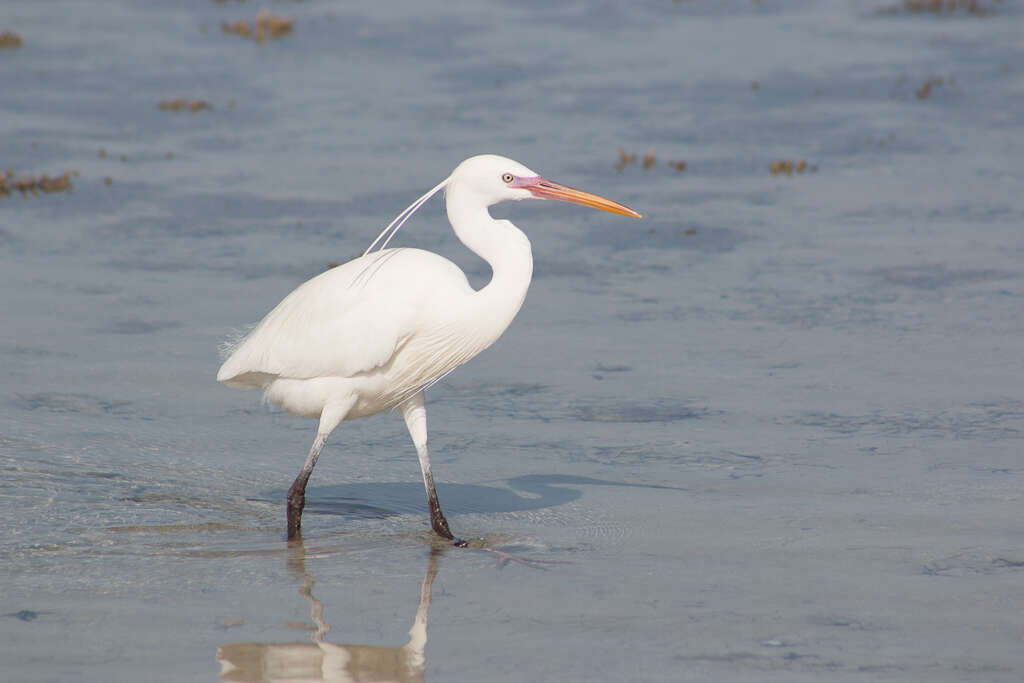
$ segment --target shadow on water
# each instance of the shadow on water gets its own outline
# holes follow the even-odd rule
[[[506,479],[505,486],[497,486],[476,484],[438,484],[438,492],[446,512],[453,514],[480,513],[505,513],[530,511],[554,507],[575,501],[583,496],[582,486],[607,486],[683,490],[675,487],[611,481],[579,476],[548,474],[533,474]],[[313,487],[307,493],[305,513],[345,516],[358,519],[380,519],[403,514],[418,513],[425,509],[425,496],[422,484],[415,482],[367,482]],[[275,503],[284,500],[285,490],[264,491],[258,500]]]
[[[300,586],[298,592],[310,604],[311,632],[309,643],[293,642],[271,643],[250,642],[230,643],[220,646],[217,651],[217,660],[221,667],[220,680],[257,682],[287,680],[348,682],[367,681],[405,683],[423,681],[426,663],[427,623],[433,583],[438,572],[440,557],[448,548],[438,546],[431,550],[407,644],[399,646],[384,646],[332,643],[325,639],[331,628],[326,620],[324,604],[312,594],[315,582],[305,565],[306,551],[304,544],[299,540],[289,544],[288,571],[299,580]]]

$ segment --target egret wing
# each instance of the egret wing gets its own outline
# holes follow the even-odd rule
[[[428,295],[418,276],[425,264],[432,270],[442,268],[446,277],[451,277],[453,268],[464,282],[465,276],[448,261],[429,252],[407,249],[390,249],[365,256],[323,273],[299,286],[275,307],[239,344],[220,368],[217,379],[232,386],[263,387],[277,378],[349,377],[385,366],[416,331],[424,297]]]

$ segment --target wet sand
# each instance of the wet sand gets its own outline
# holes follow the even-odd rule
[[[12,3],[0,21],[22,44],[0,52],[0,165],[13,179],[68,176],[70,188],[0,197],[0,356],[0,501],[7,515],[0,547],[0,678],[12,681],[320,680],[541,681],[1019,681],[1024,671],[1022,498],[1024,225],[1024,50],[1021,8],[1004,1],[936,13],[897,3],[665,2],[641,6],[407,2],[370,9],[317,0],[268,6],[291,30],[260,42],[221,30],[241,20],[254,26],[259,5],[195,1],[188,3]],[[218,344],[258,319],[299,282],[360,253],[391,218],[468,155],[503,153],[563,183],[603,193],[646,214],[642,223],[540,202],[497,207],[532,238],[536,278],[521,314],[498,343],[427,395],[438,494],[458,535],[551,563],[546,570],[497,565],[494,554],[433,544],[413,447],[397,415],[345,423],[333,436],[309,485],[304,544],[285,543],[283,497],[313,438],[315,424],[261,407],[257,396],[217,385]],[[399,243],[443,252],[483,284],[488,268],[455,241],[436,199],[403,229]]]

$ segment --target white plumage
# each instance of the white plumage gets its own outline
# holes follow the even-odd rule
[[[373,242],[386,244],[411,214],[439,189],[445,188],[448,217],[459,239],[492,266],[492,281],[476,292],[456,265],[433,252],[405,248],[377,250],[316,276],[290,293],[235,347],[218,372],[217,379],[230,386],[263,389],[268,400],[295,414],[320,419],[316,442],[288,495],[288,536],[299,535],[305,485],[328,435],[342,420],[367,416],[396,407],[402,410],[420,458],[434,531],[454,541],[438,504],[427,455],[423,390],[495,342],[520,310],[532,276],[532,255],[528,238],[509,221],[493,219],[486,208],[499,201],[532,198],[561,199],[639,218],[631,209],[602,198],[547,181],[515,161],[491,154],[464,160],[449,177],[407,209]]]
[[[295,289],[240,343],[218,373],[218,380],[229,385],[265,389],[268,399],[295,414],[318,418],[324,406],[305,395],[306,388],[321,379],[335,380],[325,402],[334,394],[350,392],[359,398],[348,417],[368,416],[394,407],[420,387],[472,357],[495,340],[474,324],[472,289],[461,271],[448,260],[429,252],[412,249],[391,249],[370,254],[325,272]],[[415,282],[429,282],[431,286],[415,287]]]

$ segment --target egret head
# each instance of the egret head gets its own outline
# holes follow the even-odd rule
[[[478,155],[463,161],[453,172],[448,181],[449,191],[456,187],[467,190],[478,197],[486,207],[503,201],[527,199],[551,199],[569,202],[637,218],[642,216],[625,206],[599,196],[552,182],[516,161],[497,155]]]
[[[448,210],[451,217],[452,201],[457,195],[460,208],[488,207],[502,201],[526,199],[551,199],[569,202],[636,218],[641,218],[640,214],[625,206],[599,196],[549,181],[516,161],[497,155],[478,155],[465,160],[457,166],[450,176],[423,195],[398,215],[378,236],[364,254],[372,252],[375,248],[384,249],[409,218],[436,193],[443,189],[448,197]]]
[[[511,159],[497,155],[485,154],[471,157],[459,164],[453,172],[449,180],[448,189],[467,190],[477,196],[488,206],[504,201],[533,198],[532,194],[523,184],[523,180],[540,179],[539,174]]]

